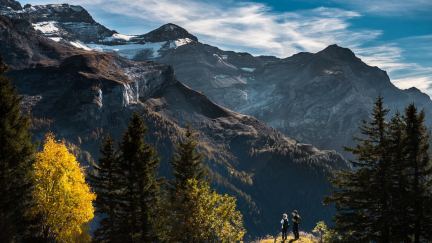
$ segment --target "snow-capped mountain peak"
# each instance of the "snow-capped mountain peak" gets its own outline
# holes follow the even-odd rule
[[[13,0],[0,0],[0,12],[4,15],[14,18],[24,18],[29,20],[36,31],[56,42],[62,42],[81,49],[87,50],[91,49],[106,52],[115,52],[122,56],[132,59],[141,60],[153,59],[159,57],[166,51],[172,49],[198,41],[198,38],[191,34],[186,30],[179,26],[172,23],[165,24],[154,30],[146,34],[140,35],[128,35],[119,33],[109,29],[95,21],[89,13],[82,7],[77,5],[63,4],[33,5],[27,4],[22,8],[20,4]]]
[[[197,37],[189,33],[188,31],[181,27],[177,25],[170,23],[168,23],[146,34],[138,36],[137,37],[138,40],[154,42],[168,41],[173,40],[181,39],[185,39],[187,38],[194,41],[198,41]]]

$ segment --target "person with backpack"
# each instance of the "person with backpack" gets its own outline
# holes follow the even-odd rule
[[[285,212],[282,216],[283,216],[281,222],[282,239],[282,241],[285,241],[287,238],[289,225],[288,216]]]
[[[297,210],[295,210],[292,212],[292,216],[293,228],[294,240],[298,240],[299,238],[299,224],[301,220],[301,218]]]

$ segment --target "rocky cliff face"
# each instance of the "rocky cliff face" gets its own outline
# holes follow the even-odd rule
[[[63,40],[72,41],[78,40],[86,43],[97,42],[116,33],[116,32],[108,29],[95,21],[85,9],[80,6],[76,6],[67,4],[52,4],[48,5],[26,6],[23,10],[23,12],[28,18],[36,30],[40,31],[51,37],[57,41]]]
[[[32,25],[27,20],[19,18],[10,18],[0,15],[0,38],[2,42],[0,53],[3,57],[11,66],[11,68],[18,69],[29,67],[37,66],[58,65],[59,61],[73,53],[78,53],[83,51],[62,43],[58,43],[39,35],[34,31]]]
[[[0,49],[0,53],[13,70],[8,75],[13,79],[19,91],[23,96],[23,108],[32,114],[35,137],[41,138],[45,132],[52,131],[60,138],[65,138],[78,155],[83,163],[91,164],[98,156],[98,149],[102,135],[110,133],[118,140],[126,127],[131,114],[136,111],[144,118],[149,128],[147,140],[156,146],[162,158],[160,173],[165,176],[170,176],[169,161],[172,154],[174,145],[184,133],[185,124],[189,123],[198,132],[201,143],[199,150],[206,156],[206,164],[210,170],[213,183],[220,192],[227,192],[237,197],[249,232],[254,235],[260,235],[273,231],[273,226],[282,212],[295,207],[303,213],[305,228],[310,228],[318,220],[331,217],[332,209],[323,207],[321,201],[330,188],[326,178],[334,169],[347,167],[346,162],[335,152],[318,150],[311,145],[302,144],[285,136],[252,117],[234,112],[215,104],[203,94],[193,90],[177,80],[172,68],[163,64],[132,61],[113,54],[83,50],[42,36],[32,28],[31,24],[24,19],[15,19],[7,17],[0,17],[0,43],[9,49]]]
[[[8,8],[12,10],[20,10],[22,9],[21,5],[18,1],[12,0],[0,0],[0,10],[3,9],[6,11]]]
[[[270,83],[275,88],[270,91],[270,97],[273,97],[265,108],[247,104],[239,109],[247,114],[251,114],[265,121],[271,126],[302,141],[312,142],[322,148],[331,148],[341,151],[343,146],[352,145],[352,137],[358,133],[357,128],[361,120],[367,119],[376,97],[382,95],[387,106],[394,112],[398,110],[403,112],[405,106],[412,102],[426,111],[428,117],[432,116],[432,102],[428,96],[416,90],[400,90],[392,84],[386,72],[376,67],[369,66],[356,57],[353,52],[346,48],[333,45],[317,53],[313,54],[305,53],[292,56],[274,63],[267,64],[255,72],[256,83],[252,85],[252,91],[258,87],[263,87],[262,83]]]

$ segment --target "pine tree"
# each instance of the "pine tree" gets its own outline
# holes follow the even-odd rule
[[[389,239],[393,242],[409,242],[409,227],[407,227],[408,218],[407,211],[408,204],[406,199],[410,197],[409,192],[407,174],[407,160],[405,150],[405,141],[406,137],[405,132],[406,127],[404,121],[399,112],[396,113],[389,123],[389,145],[388,150],[391,163],[391,174],[390,178],[391,182],[391,190],[390,188],[391,201],[390,206],[392,218],[390,222],[392,223],[392,229],[391,233],[392,237]]]
[[[381,242],[388,242],[390,237],[391,227],[390,190],[391,186],[391,182],[389,178],[391,175],[391,167],[388,154],[388,138],[387,125],[385,120],[388,110],[384,108],[382,97],[378,97],[376,101],[372,114],[372,119],[368,122],[364,121],[360,128],[363,138],[357,138],[358,143],[356,147],[347,149],[357,157],[356,161],[351,161],[356,169],[349,171],[344,171],[337,173],[335,178],[331,180],[336,191],[325,201],[335,203],[337,212],[335,218],[336,230],[349,241],[358,242],[376,241]]]
[[[406,198],[408,206],[406,210],[409,214],[409,219],[407,223],[410,227],[411,232],[415,243],[431,240],[432,220],[432,216],[430,213],[430,204],[432,196],[431,193],[432,168],[428,152],[429,146],[429,136],[426,128],[424,124],[424,112],[418,113],[414,104],[412,104],[407,107],[405,114],[406,134],[406,148],[405,152],[407,157],[408,168],[409,192],[409,197]]]
[[[172,161],[173,172],[175,180],[173,185],[179,190],[186,185],[188,180],[192,179],[203,180],[206,174],[202,164],[203,156],[195,150],[198,144],[198,142],[194,133],[190,127],[187,127],[184,141],[181,142],[177,145],[176,152]]]
[[[198,144],[195,135],[190,127],[187,127],[186,133],[184,139],[178,144],[173,158],[171,162],[174,178],[171,184],[172,185],[171,189],[172,189],[169,208],[172,210],[173,218],[170,223],[171,229],[167,230],[171,232],[171,241],[178,242],[186,241],[195,237],[195,233],[193,231],[193,227],[190,227],[192,219],[190,213],[196,206],[192,200],[188,197],[190,188],[188,182],[190,180],[194,180],[201,181],[204,177],[204,171],[202,165],[203,156],[195,150]]]
[[[236,202],[234,198],[227,195],[220,195],[211,189],[205,175],[205,170],[202,164],[203,156],[195,150],[198,144],[198,142],[195,135],[189,126],[186,132],[185,139],[178,144],[176,152],[172,161],[174,179],[172,185],[171,205],[169,207],[172,215],[168,223],[171,234],[170,242],[235,242],[240,241],[245,233],[241,214],[236,208]]]
[[[18,240],[28,234],[29,226],[29,222],[25,216],[25,210],[29,207],[30,199],[30,185],[27,176],[31,168],[33,161],[35,147],[31,140],[31,135],[29,132],[30,122],[27,116],[22,113],[20,109],[20,104],[21,100],[16,91],[13,87],[10,80],[4,76],[7,68],[0,57],[0,156],[0,242],[9,242]]]
[[[125,221],[123,223],[123,231],[128,233],[128,238],[124,241],[131,242],[149,242],[154,241],[157,237],[157,231],[154,226],[154,221],[157,217],[156,213],[158,207],[160,194],[159,183],[156,177],[159,159],[154,148],[145,142],[144,137],[147,130],[143,121],[137,113],[134,113],[126,132],[125,133],[121,145],[121,152],[120,159],[124,176],[124,193],[123,198],[125,207],[121,216]]]
[[[96,211],[102,218],[97,229],[94,234],[94,241],[99,242],[118,242],[122,234],[116,230],[120,228],[120,219],[117,212],[120,206],[121,199],[118,186],[121,184],[121,170],[118,157],[114,147],[114,142],[109,135],[103,142],[101,149],[101,156],[98,164],[94,166],[94,171],[89,177],[94,191],[97,195],[96,204]]]

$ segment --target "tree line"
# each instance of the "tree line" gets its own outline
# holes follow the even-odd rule
[[[203,161],[203,156],[197,151],[198,141],[197,136],[190,128],[186,129],[185,136],[178,144],[171,165],[173,169],[173,179],[167,180],[158,176],[159,157],[155,148],[144,140],[148,129],[139,114],[134,113],[120,142],[116,143],[109,135],[102,141],[100,158],[90,171],[84,170],[69,149],[66,141],[58,141],[52,133],[47,134],[40,150],[38,144],[34,143],[30,132],[31,122],[27,115],[21,112],[20,98],[9,79],[4,76],[7,68],[0,59],[0,137],[0,242],[234,242],[242,240],[245,233],[242,216],[237,209],[235,198],[227,195],[222,195],[212,190]],[[96,230],[91,238],[89,233],[90,223],[96,214],[98,219]]]
[[[369,121],[364,121],[360,127],[361,135],[356,138],[357,146],[348,149],[356,158],[352,161],[353,169],[338,172],[331,180],[335,190],[325,201],[336,206],[335,225],[331,232],[332,237],[327,237],[327,242],[432,242],[432,165],[429,153],[429,145],[430,139],[428,130],[425,124],[425,115],[423,111],[418,111],[415,105],[411,104],[406,107],[404,114],[396,113],[388,120],[389,110],[384,107],[383,98],[378,96]]]

